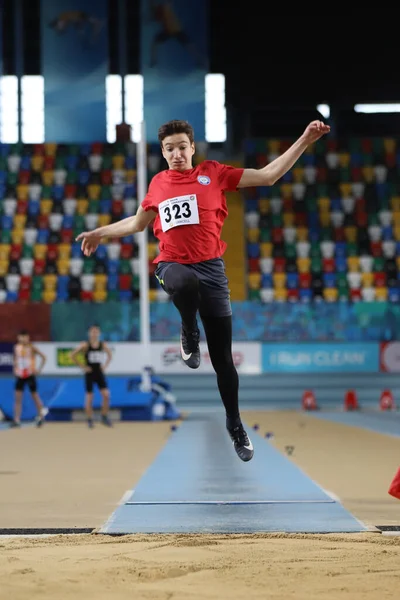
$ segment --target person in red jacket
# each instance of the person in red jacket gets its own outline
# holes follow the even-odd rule
[[[225,192],[247,187],[272,185],[292,167],[308,146],[330,131],[330,127],[319,120],[311,122],[295,143],[285,152],[261,169],[237,168],[208,159],[193,167],[192,163],[195,150],[194,133],[190,124],[185,121],[173,120],[161,126],[158,133],[162,154],[170,168],[155,175],[151,181],[146,195],[135,216],[126,218],[116,223],[81,233],[76,239],[82,241],[82,251],[86,257],[96,251],[102,237],[122,237],[142,231],[152,222],[154,233],[159,241],[159,253],[155,260],[157,266],[155,274],[165,290],[169,294],[181,317],[181,357],[188,367],[195,369],[200,365],[199,333],[197,318],[198,313],[203,324],[211,361],[217,376],[217,383],[226,414],[226,426],[239,458],[244,461],[250,460],[255,452],[241,421],[238,395],[239,381],[232,357],[232,315],[228,282],[222,257],[227,244],[221,240],[222,225],[228,214]]]

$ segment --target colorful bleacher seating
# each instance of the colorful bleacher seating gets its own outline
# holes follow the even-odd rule
[[[248,298],[264,302],[279,301],[308,302],[312,300],[337,301],[398,301],[400,297],[399,277],[400,257],[400,184],[398,180],[400,161],[400,147],[395,139],[358,139],[338,140],[328,136],[308,149],[292,169],[275,186],[243,190],[246,209]],[[245,167],[258,167],[264,165],[286,149],[290,142],[273,140],[249,140],[245,147]]]
[[[81,231],[110,223],[135,213],[137,206],[135,144],[101,144],[62,145],[47,143],[34,145],[0,144],[0,302],[39,302],[74,301],[103,302],[107,300],[128,301],[138,297],[139,279],[138,246],[132,236],[101,245],[94,256],[88,259],[83,257],[80,247],[74,240]],[[164,301],[168,299],[155,277],[153,260],[159,250],[156,241],[149,229],[149,277],[150,299]],[[159,148],[149,146],[149,178],[161,168]]]

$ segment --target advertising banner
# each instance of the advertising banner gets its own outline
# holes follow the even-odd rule
[[[158,142],[157,131],[163,123],[172,119],[181,119],[189,121],[194,129],[197,141],[205,140],[205,76],[208,71],[208,63],[207,4],[206,0],[198,0],[194,3],[183,0],[141,0],[141,70],[144,80],[144,117],[148,142]]]
[[[13,370],[13,350],[14,346],[12,343],[8,343],[0,342],[0,373],[11,373]]]
[[[280,373],[284,372],[307,373],[379,372],[379,343],[366,343],[362,344],[352,343],[327,343],[317,344],[313,343],[299,344],[276,344],[262,344],[262,364],[263,372],[270,373]]]
[[[384,372],[396,373],[400,373],[400,342],[390,342],[386,343],[382,343],[380,346],[380,370]]]
[[[106,141],[106,113],[105,80],[108,73],[108,43],[107,0],[41,0],[42,73],[45,81],[45,141],[64,143],[99,141]],[[39,31],[31,34],[39,36]]]

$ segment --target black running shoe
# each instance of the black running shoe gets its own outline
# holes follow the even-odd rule
[[[89,428],[94,428],[94,423],[93,419],[87,419],[87,424]]]
[[[101,420],[102,424],[108,427],[112,427],[112,423],[108,415],[101,415]]]
[[[200,332],[198,328],[195,330],[190,332],[186,332],[182,326],[181,329],[181,355],[182,359],[189,368],[196,369],[200,366],[200,350],[199,346],[200,336]]]
[[[242,461],[246,462],[252,459],[254,454],[253,446],[242,424],[241,424],[231,429],[227,429],[230,436],[233,442],[234,447],[237,454]]]

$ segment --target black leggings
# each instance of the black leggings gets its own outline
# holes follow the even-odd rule
[[[238,401],[238,395],[239,383],[238,374],[233,362],[232,351],[232,316],[217,317],[205,316],[200,315],[204,326],[210,359],[217,376],[218,387],[226,413],[228,427],[234,427],[240,420]],[[199,305],[199,281],[195,273],[189,271],[177,263],[168,268],[168,286],[166,290],[180,313],[182,320],[183,327],[189,331],[197,328],[196,318]]]

